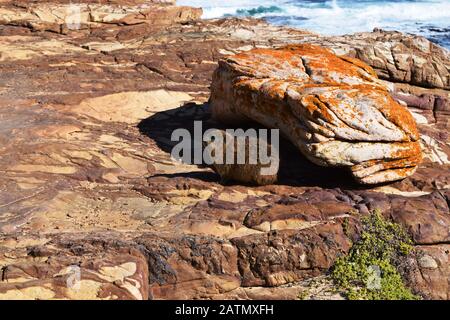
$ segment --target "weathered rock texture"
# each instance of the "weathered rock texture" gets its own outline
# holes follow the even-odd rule
[[[13,26],[25,26],[34,31],[48,31],[60,33],[66,33],[72,30],[82,30],[99,28],[103,24],[133,25],[142,24],[149,24],[153,25],[179,23],[190,21],[198,20],[202,14],[202,10],[198,8],[182,7],[175,6],[175,0],[158,0],[146,1],[142,0],[132,1],[79,1],[75,2],[69,1],[3,1],[4,5],[10,4],[10,6],[0,8],[0,23]]]
[[[360,59],[364,62],[373,67],[381,78],[394,82],[407,83],[429,88],[433,88],[450,89],[450,60],[448,50],[433,43],[424,38],[411,35],[406,35],[399,32],[387,32],[380,30],[376,30],[371,33],[359,33],[349,36],[333,37],[328,40],[322,39],[319,43],[335,50],[337,54],[343,54]]]
[[[122,299],[217,298],[268,299],[296,299],[299,293],[312,279],[325,274],[338,255],[345,254],[358,237],[359,216],[351,213],[365,214],[376,208],[409,229],[419,254],[412,259],[407,278],[414,290],[428,298],[450,299],[449,242],[450,156],[448,90],[419,87],[413,83],[395,84],[392,89],[409,105],[418,124],[425,160],[411,178],[381,188],[362,190],[334,168],[317,167],[301,157],[290,144],[283,145],[285,164],[280,172],[280,184],[265,187],[223,186],[211,169],[172,162],[169,153],[171,132],[177,128],[191,128],[193,120],[203,120],[213,126],[208,109],[204,104],[209,98],[212,75],[222,57],[259,47],[272,48],[295,42],[315,42],[324,46],[333,41],[304,31],[272,26],[258,20],[168,21],[161,23],[101,23],[80,29],[68,29],[62,32],[46,31],[33,26],[47,23],[43,17],[27,16],[31,7],[37,9],[52,5],[55,10],[71,1],[0,1],[0,8],[28,17],[22,23],[0,22],[0,298],[53,299],[63,298]],[[135,8],[144,2],[135,0],[96,1],[112,12],[120,5]],[[67,286],[74,280],[74,265],[81,270],[79,286]],[[389,38],[390,33],[377,32],[377,39]],[[153,10],[167,6],[153,4]]]
[[[358,183],[375,184],[403,179],[415,172],[422,158],[419,141],[419,134],[413,117],[407,109],[391,98],[385,85],[379,81],[375,73],[370,67],[355,59],[337,56],[322,47],[307,44],[281,48],[274,50],[258,49],[232,56],[220,61],[218,70],[214,74],[211,99],[212,112],[215,119],[234,123],[243,117],[260,123],[271,128],[279,128],[286,137],[309,159],[318,165],[327,166],[349,166]]]

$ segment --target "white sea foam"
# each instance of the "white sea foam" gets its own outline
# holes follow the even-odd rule
[[[197,7],[202,7],[204,11],[203,18],[208,19],[213,18],[217,18],[222,17],[226,15],[234,15],[240,10],[248,10],[262,6],[265,7],[276,5],[281,6],[279,5],[285,1],[263,0],[199,0],[178,0],[177,3],[179,5],[187,5]]]
[[[360,1],[352,0],[314,1],[290,0],[185,0],[178,0],[179,4],[196,6],[204,8],[204,18],[216,18],[228,15],[251,15],[257,17],[265,17],[271,22],[277,24],[290,25],[315,31],[324,34],[334,35],[364,31],[370,31],[376,27],[391,30],[396,30],[422,34],[426,36],[432,35],[436,30],[430,32],[431,27],[440,29],[439,36],[450,40],[450,0],[402,0],[398,1],[381,0],[377,1],[371,0]]]

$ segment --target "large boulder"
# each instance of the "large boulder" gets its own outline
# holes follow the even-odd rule
[[[235,124],[249,119],[271,128],[279,128],[282,134],[294,144],[310,161],[323,166],[349,167],[357,182],[364,184],[374,184],[400,180],[414,173],[422,158],[418,131],[414,120],[410,112],[391,97],[386,86],[369,66],[356,59],[335,55],[328,50],[314,45],[304,44],[276,49],[256,49],[226,58],[219,62],[219,67],[213,76],[211,102],[213,115],[217,120]]]

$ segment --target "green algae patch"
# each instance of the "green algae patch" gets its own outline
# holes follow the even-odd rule
[[[379,211],[376,211],[370,215],[362,218],[362,230],[360,240],[354,244],[347,256],[338,258],[331,272],[331,277],[336,285],[349,300],[416,300],[420,299],[409,290],[405,285],[401,275],[396,267],[401,260],[407,257],[413,250],[412,242],[406,231],[399,225],[384,219]]]

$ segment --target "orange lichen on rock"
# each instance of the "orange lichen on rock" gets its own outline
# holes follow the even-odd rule
[[[417,128],[416,123],[412,115],[407,108],[400,106],[399,103],[394,100],[389,96],[388,92],[380,92],[380,95],[384,95],[385,99],[389,103],[380,104],[380,110],[386,118],[409,134],[412,141],[415,141],[419,139],[419,132]]]
[[[338,56],[343,60],[349,62],[363,69],[371,75],[375,77],[377,77],[377,75],[373,68],[369,66],[360,60],[358,59],[346,56]]]
[[[390,96],[387,86],[377,77],[373,69],[358,59],[334,55],[330,50],[315,45],[303,44],[274,49],[256,49],[227,58],[221,61],[213,77],[211,101],[214,118],[225,121],[244,119],[251,119],[271,128],[279,128],[286,137],[310,160],[320,165],[349,167],[356,180],[364,184],[372,184],[398,180],[413,174],[422,159],[419,141],[419,134],[414,119],[408,109],[397,102]]]

